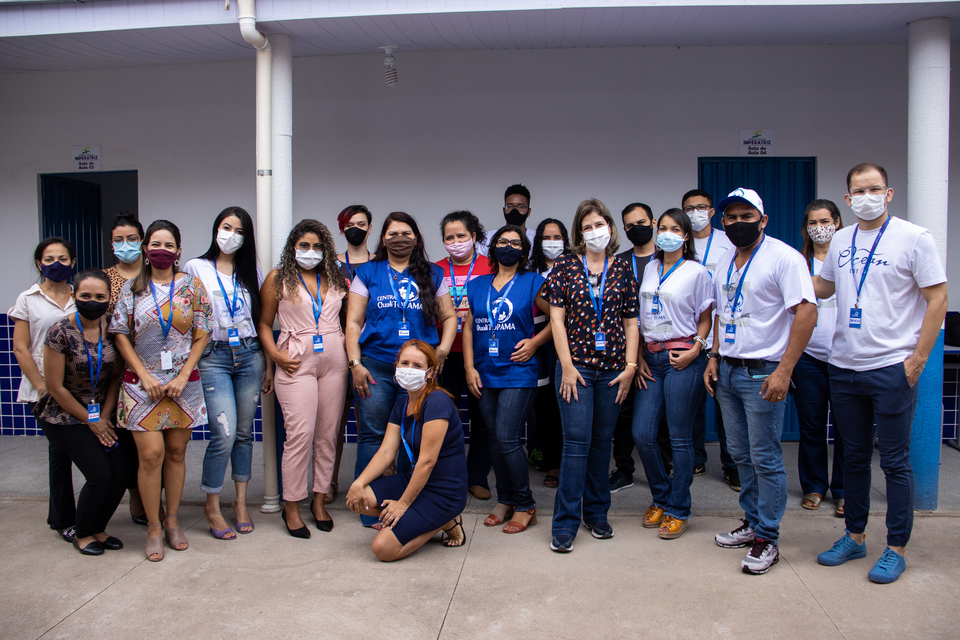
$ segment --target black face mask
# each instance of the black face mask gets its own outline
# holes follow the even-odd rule
[[[502,265],[509,267],[517,264],[522,259],[522,250],[509,246],[495,247],[495,256],[498,262]]]
[[[506,223],[510,225],[523,226],[526,219],[526,215],[520,213],[516,208],[512,208],[504,214]]]
[[[97,320],[105,314],[109,306],[109,301],[100,302],[91,300],[75,300],[76,307],[81,316],[88,320]]]
[[[754,222],[738,222],[725,225],[725,231],[728,238],[737,248],[744,248],[750,246],[758,240],[761,234],[760,226],[762,218]]]
[[[351,227],[344,230],[344,235],[349,244],[353,246],[361,246],[365,241],[368,231],[357,227]]]
[[[639,247],[648,243],[651,239],[653,235],[653,227],[651,226],[634,225],[632,228],[626,231],[626,235],[633,245]]]

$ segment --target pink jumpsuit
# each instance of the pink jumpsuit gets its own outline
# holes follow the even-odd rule
[[[331,489],[338,430],[348,383],[348,370],[344,339],[338,317],[346,294],[331,286],[324,297],[319,323],[319,332],[323,337],[323,353],[314,353],[313,337],[318,331],[309,292],[300,284],[299,303],[290,301],[287,294],[278,304],[278,316],[281,330],[277,346],[279,350],[289,350],[289,356],[301,360],[301,366],[292,377],[277,366],[275,382],[276,392],[283,414],[286,437],[282,459],[283,498],[287,501],[299,501],[307,498],[308,466],[312,450],[313,466],[313,488],[315,493],[328,493]]]

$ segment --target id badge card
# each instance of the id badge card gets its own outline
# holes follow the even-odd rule
[[[323,353],[324,349],[323,340],[323,335],[313,335],[313,353]]]
[[[161,370],[166,371],[173,369],[173,356],[172,352],[165,350],[161,351]]]
[[[734,343],[736,336],[736,325],[732,324],[727,324],[725,328],[725,343]]]
[[[409,324],[403,321],[399,326],[398,335],[401,338],[405,339],[409,339],[410,335]]]
[[[228,329],[228,342],[230,346],[235,347],[240,346],[239,332],[237,328],[233,327]]]
[[[606,345],[605,332],[595,332],[595,350],[600,351],[605,351]]]
[[[100,403],[92,403],[87,406],[88,412],[88,422],[99,422],[100,418]]]
[[[498,356],[499,354],[498,344],[499,340],[495,338],[491,338],[488,343],[488,355],[493,356]]]
[[[851,308],[850,311],[849,328],[860,329],[862,325],[862,309],[855,308]]]
[[[457,331],[458,333],[462,333],[463,323],[463,318],[459,316],[457,318]]]

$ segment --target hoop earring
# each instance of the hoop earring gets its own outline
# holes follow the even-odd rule
[[[149,265],[150,264],[149,259],[145,257],[144,259],[144,263],[145,265]]]
[[[175,260],[174,266],[177,267],[179,266],[179,259]]]

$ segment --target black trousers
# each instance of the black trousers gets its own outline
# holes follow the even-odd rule
[[[48,515],[47,522],[51,529],[62,531],[71,527],[75,526],[76,509],[74,499],[74,491],[72,477],[72,464],[69,457],[60,450],[48,436],[48,478],[49,486]],[[27,404],[32,413],[37,402],[28,402]]]
[[[447,356],[440,378],[440,385],[454,396],[456,405],[459,409],[461,395],[466,392],[470,426],[469,431],[470,442],[467,454],[468,487],[478,485],[489,489],[487,478],[491,468],[491,455],[489,437],[485,422],[480,412],[478,400],[466,388],[464,361],[462,352],[452,352]]]
[[[559,407],[554,384],[554,377],[551,375],[549,384],[538,388],[534,404],[534,409],[528,417],[528,423],[532,424],[536,435],[537,444],[541,451],[543,458],[542,467],[548,471],[560,468],[563,440]]]
[[[38,420],[39,425],[47,437],[84,475],[86,482],[79,495],[76,507],[76,536],[80,538],[102,533],[119,505],[128,483],[130,469],[128,452],[121,450],[126,446],[123,442],[108,454],[93,432],[85,425],[54,425]]]

